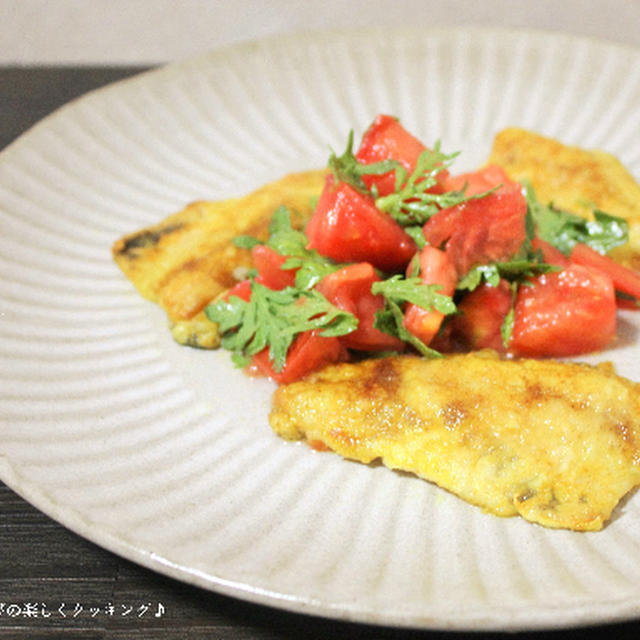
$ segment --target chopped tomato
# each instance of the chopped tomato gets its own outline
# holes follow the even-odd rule
[[[566,357],[599,350],[605,347],[615,337],[616,319],[616,308],[614,287],[610,278],[600,271],[579,265],[571,265],[562,271],[544,274],[533,279],[530,286],[521,286],[516,297],[514,323],[509,349],[517,355],[535,357]]]
[[[370,164],[391,159],[398,161],[411,174],[415,168],[419,157],[426,149],[425,145],[406,130],[395,117],[381,114],[374,121],[365,133],[356,155],[358,161],[365,164]],[[386,195],[395,192],[395,171],[391,171],[381,175],[364,175],[363,180],[370,189],[375,183],[380,195]],[[442,192],[442,184],[448,175],[447,170],[442,170],[436,177],[438,182],[433,191]]]
[[[429,219],[423,227],[423,234],[427,242],[432,246],[438,248],[444,248],[447,241],[453,234],[461,218],[461,212],[459,207],[450,207],[441,210]]]
[[[616,262],[611,258],[605,255],[599,253],[585,244],[577,243],[570,254],[570,259],[572,262],[597,269],[608,275],[612,280],[616,290],[640,301],[640,273],[632,270]]]
[[[548,264],[558,266],[564,268],[570,265],[571,261],[558,249],[551,244],[543,240],[536,236],[532,240],[532,247],[533,249],[541,252],[544,260]]]
[[[468,200],[458,205],[441,210],[423,225],[423,233],[428,243],[436,247],[443,247],[455,265],[459,275],[465,275],[473,265],[510,260],[520,248],[526,237],[525,222],[527,204],[519,186],[515,183],[511,183],[484,197]]]
[[[346,351],[337,337],[322,337],[319,330],[313,330],[299,334],[294,341],[289,349],[284,367],[279,373],[275,371],[269,357],[269,348],[265,349],[252,357],[251,368],[256,369],[279,384],[287,384],[295,381],[314,371],[328,364],[335,363],[347,359]]]
[[[282,266],[288,257],[281,255],[266,245],[256,245],[252,250],[252,258],[254,266],[258,272],[256,281],[273,290],[279,290],[295,284],[295,269],[282,269]]]
[[[309,240],[308,247],[313,248],[323,255],[339,262],[367,262],[384,271],[393,272],[403,270],[416,252],[416,245],[397,222],[376,207],[373,198],[359,192],[348,184],[341,182],[335,185],[333,176],[329,174],[313,215],[307,226],[306,231]]]
[[[503,168],[497,165],[487,165],[487,166],[475,171],[465,173],[452,176],[448,176],[443,185],[446,191],[459,191],[465,188],[465,194],[468,196],[480,194],[488,191],[497,188],[495,192],[501,192],[508,191],[514,188],[521,189],[520,185],[509,179]]]
[[[454,293],[458,279],[455,267],[446,253],[431,246],[426,246],[421,250],[419,258],[421,280],[426,284],[433,284],[440,285],[439,293],[450,296]],[[445,315],[436,310],[427,310],[412,303],[408,303],[405,308],[404,323],[406,329],[421,340],[425,345],[429,345],[438,332]]]
[[[240,281],[224,294],[224,299],[228,301],[231,296],[235,296],[247,302],[251,299],[251,280],[247,279],[246,280]]]
[[[497,287],[484,283],[465,296],[457,305],[459,313],[452,320],[452,328],[455,340],[461,343],[467,349],[474,350],[488,348],[503,352],[506,350],[503,341],[501,330],[505,319],[511,307],[511,294],[508,283],[502,279]]]
[[[400,351],[404,350],[404,344],[401,340],[374,328],[375,313],[384,307],[384,300],[382,296],[371,293],[372,284],[380,280],[372,265],[368,263],[356,263],[343,268],[324,277],[318,284],[316,288],[321,293],[333,304],[341,309],[354,314],[358,319],[358,328],[354,331],[339,338],[345,347],[356,350],[371,351]]]

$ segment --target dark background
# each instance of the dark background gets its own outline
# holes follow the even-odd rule
[[[0,482],[0,639],[35,640],[61,637],[88,640],[170,640],[182,638],[216,640],[239,639],[348,639],[442,640],[503,638],[556,640],[561,638],[586,640],[634,638],[640,640],[640,622],[541,632],[526,632],[515,634],[429,632],[368,626],[299,615],[247,603],[199,589],[159,575],[112,554],[77,536],[38,511]],[[69,67],[0,68],[0,150],[33,124],[62,104],[95,88],[142,71],[140,67]]]

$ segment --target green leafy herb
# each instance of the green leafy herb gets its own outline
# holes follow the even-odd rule
[[[500,273],[495,263],[491,264],[485,265],[478,265],[474,267],[464,276],[460,279],[457,285],[457,289],[472,291],[478,287],[483,281],[487,282],[490,286],[498,286],[500,279]]]
[[[341,310],[330,303],[317,290],[303,291],[290,286],[278,292],[252,281],[250,302],[235,296],[220,300],[207,306],[205,310],[208,319],[217,324],[222,337],[221,346],[232,352],[233,361],[239,366],[245,366],[252,356],[269,346],[269,355],[275,371],[281,371],[285,363],[287,351],[298,334],[318,328],[321,335],[328,337],[345,335],[357,329],[357,319],[351,314]]]
[[[593,211],[594,219],[589,220],[556,208],[553,204],[545,205],[538,200],[530,184],[525,184],[525,191],[528,207],[540,238],[550,243],[568,256],[576,243],[586,244],[600,253],[606,253],[615,247],[622,245],[628,241],[628,223],[623,219],[596,209]]]
[[[354,315],[337,308],[313,288],[324,276],[342,267],[322,256],[316,251],[307,249],[308,240],[304,232],[294,229],[291,224],[291,212],[285,207],[279,207],[274,213],[269,225],[269,237],[265,243],[250,236],[240,236],[234,239],[235,245],[250,249],[259,244],[265,245],[286,258],[281,269],[296,269],[295,285],[276,292],[252,280],[251,287],[251,297],[249,302],[235,296],[212,303],[205,310],[208,320],[217,323],[222,338],[220,346],[232,352],[232,359],[238,366],[245,366],[252,356],[268,347],[271,360],[276,371],[281,371],[286,359],[287,352],[297,335],[309,330],[320,329],[323,336],[340,336],[355,330],[358,322]]]
[[[306,247],[308,241],[306,235],[302,231],[294,229],[291,224],[291,213],[286,207],[280,206],[273,213],[268,229],[269,233],[269,237],[266,243],[270,248],[282,255],[303,255],[307,252]]]
[[[295,284],[298,289],[306,291],[310,290],[327,275],[341,268],[341,266],[326,260],[316,259],[312,257],[294,256],[287,259],[283,264],[281,268],[286,269],[297,269],[295,279]]]
[[[435,284],[426,284],[418,277],[409,277],[405,278],[399,275],[395,275],[385,280],[375,282],[372,286],[371,290],[374,295],[382,295],[385,299],[398,303],[410,302],[426,310],[436,310],[446,315],[455,313],[456,307],[451,297],[438,292],[442,285]]]
[[[561,268],[535,259],[517,259],[507,262],[499,262],[475,266],[458,282],[457,289],[473,291],[484,281],[491,286],[497,286],[502,278],[510,282],[522,282],[531,277],[558,270]]]
[[[543,262],[543,257],[541,251],[535,251],[533,247],[533,241],[537,234],[536,225],[531,208],[532,207],[527,206],[524,219],[525,227],[525,240],[514,258],[532,260]]]
[[[403,226],[421,225],[441,209],[457,205],[469,198],[464,195],[464,191],[452,191],[442,194],[431,193],[429,190],[437,184],[437,175],[451,165],[459,153],[445,154],[440,149],[440,145],[438,141],[433,150],[426,150],[422,152],[411,175],[403,166],[398,164],[396,171],[396,183],[394,193],[376,198],[376,206],[381,210],[387,213]]]
[[[269,227],[269,237],[265,244],[279,254],[288,257],[281,267],[286,270],[291,269],[297,269],[295,283],[297,288],[304,290],[310,290],[325,276],[342,267],[314,250],[307,249],[308,239],[304,232],[293,228],[291,224],[291,215],[289,210],[282,205],[274,212]],[[260,241],[250,236],[239,236],[233,240],[237,246],[252,248],[257,244],[262,244]]]
[[[410,174],[400,162],[390,159],[368,164],[359,162],[353,152],[353,131],[350,131],[345,151],[339,156],[332,152],[328,163],[336,181],[346,182],[359,191],[374,196],[377,208],[393,217],[399,224],[412,230],[412,237],[416,236],[415,228],[421,227],[426,221],[441,209],[457,205],[470,199],[481,198],[495,190],[469,196],[465,194],[465,189],[433,194],[430,190],[437,184],[437,176],[454,162],[459,153],[447,154],[441,151],[440,142],[436,142],[433,150],[426,149],[420,154],[415,168]],[[395,170],[395,191],[384,196],[379,196],[375,184],[370,191],[361,176],[367,175],[382,175]],[[419,246],[424,245],[424,238],[418,237]]]
[[[503,320],[501,327],[501,335],[503,346],[506,348],[508,348],[513,330],[515,317],[515,309],[513,304],[509,309]]]
[[[423,249],[426,245],[426,240],[424,236],[423,227],[419,225],[414,225],[412,226],[408,226],[404,228],[405,232],[413,239],[416,245],[419,250]]]
[[[252,236],[248,235],[240,235],[233,238],[232,241],[234,245],[240,248],[249,249],[249,250],[258,245],[263,244],[260,240]]]
[[[406,329],[404,325],[404,313],[400,305],[388,299],[385,304],[385,308],[376,312],[374,323],[374,327],[411,345],[422,355],[426,357],[435,358],[443,357],[441,353],[434,349],[427,346],[418,338]]]
[[[511,302],[510,307],[502,322],[500,331],[503,345],[505,349],[509,347],[514,326],[515,316],[515,303],[518,289],[520,285],[516,282],[510,284],[511,296]]]
[[[342,155],[338,157],[332,150],[329,160],[328,165],[333,174],[335,182],[345,182],[353,187],[362,193],[368,194],[369,190],[362,178],[363,175],[382,175],[400,166],[398,162],[393,160],[386,160],[375,163],[365,164],[358,161],[353,152],[353,129],[349,134],[346,148]]]
[[[440,285],[427,285],[418,277],[403,278],[402,276],[397,275],[373,284],[371,290],[374,295],[382,295],[385,299],[385,306],[383,310],[377,312],[374,324],[375,327],[412,345],[423,355],[429,357],[438,357],[442,354],[430,348],[405,328],[404,324],[404,313],[401,305],[407,302],[413,303],[426,310],[437,310],[444,314],[449,315],[456,312],[456,307],[451,297],[438,292]]]

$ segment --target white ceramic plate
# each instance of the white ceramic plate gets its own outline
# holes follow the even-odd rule
[[[445,151],[462,150],[459,170],[471,168],[485,159],[495,131],[517,124],[572,143],[613,151],[640,179],[640,51],[559,35],[467,29],[463,30],[393,30],[303,35],[233,47],[136,77],[83,97],[52,115],[0,154],[1,384],[0,478],[40,509],[86,538],[141,564],[199,586],[260,603],[343,619],[425,628],[524,629],[620,620],[640,615],[640,495],[625,501],[606,530],[591,535],[547,530],[518,519],[496,519],[423,481],[377,467],[371,468],[279,440],[267,425],[271,383],[248,379],[231,366],[228,355],[180,348],[171,341],[163,312],[138,296],[111,260],[110,246],[120,235],[156,221],[194,199],[238,196],[288,172],[325,165],[329,146],[341,151],[350,127],[359,135],[378,112],[392,113],[428,143],[439,138]],[[636,316],[623,316],[621,345],[606,353],[626,376],[639,380]]]

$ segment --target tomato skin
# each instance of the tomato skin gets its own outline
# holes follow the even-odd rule
[[[532,240],[532,248],[537,251],[541,251],[544,261],[548,264],[558,266],[564,268],[568,267],[572,262],[558,249],[549,243],[536,236]]]
[[[390,159],[397,160],[411,174],[415,168],[420,154],[427,149],[424,144],[405,129],[396,118],[380,113],[365,133],[356,155],[358,161],[365,164],[370,164]],[[381,175],[364,175],[363,180],[370,190],[373,185],[377,187],[379,195],[387,195],[395,191],[395,170]],[[442,184],[448,175],[448,170],[443,170],[436,176],[437,185],[431,190],[438,193],[442,192]]]
[[[252,258],[254,266],[258,272],[256,279],[257,282],[273,290],[280,290],[286,287],[295,285],[295,269],[282,269],[281,267],[288,258],[279,254],[276,251],[265,245],[256,245],[252,250]]]
[[[224,298],[227,302],[231,296],[235,296],[247,302],[251,299],[251,280],[247,278],[246,280],[240,281],[224,294]]]
[[[420,278],[426,284],[436,284],[441,285],[439,293],[450,296],[454,293],[458,279],[455,267],[446,253],[431,246],[426,246],[421,251],[419,256],[420,270]],[[404,325],[407,330],[421,340],[425,345],[429,345],[437,334],[444,318],[444,314],[436,310],[427,310],[412,303],[408,303],[405,308],[404,315]]]
[[[427,221],[423,227],[423,234],[427,242],[432,246],[438,248],[444,248],[445,244],[453,234],[461,218],[461,210],[457,207],[450,207],[441,210]]]
[[[436,247],[443,246],[453,261],[460,276],[465,275],[473,265],[509,260],[521,247],[526,237],[525,221],[527,205],[519,185],[511,182],[502,186],[499,190],[481,198],[469,200],[453,207],[443,209],[426,222],[423,228],[423,234],[428,243]]]
[[[368,263],[356,263],[343,268],[324,277],[315,288],[331,302],[339,308],[354,314],[358,319],[358,326],[356,330],[339,338],[343,345],[350,349],[366,351],[404,351],[404,342],[374,327],[375,316],[376,312],[384,308],[384,298],[380,295],[374,295],[371,291],[372,284],[380,280],[372,265]]]
[[[509,349],[515,355],[531,357],[566,357],[597,351],[607,346],[615,336],[616,324],[616,307],[614,286],[610,278],[601,272],[579,265],[571,265],[562,271],[545,274],[531,280],[531,286],[521,286],[516,297],[514,323]]]
[[[459,302],[458,307],[459,314],[452,321],[454,339],[463,345],[465,349],[475,350],[490,348],[500,352],[505,352],[501,331],[504,320],[511,307],[511,294],[509,286],[505,280],[501,280],[496,287],[484,283],[469,293]]]
[[[640,273],[632,270],[616,262],[611,258],[605,255],[599,253],[587,245],[582,243],[578,243],[574,247],[570,255],[570,259],[573,263],[594,268],[606,273],[613,281],[615,289],[640,301]]]
[[[459,191],[466,187],[465,194],[468,196],[480,194],[495,188],[497,193],[508,191],[514,188],[521,189],[520,185],[509,178],[503,168],[497,165],[488,165],[478,170],[456,175],[449,175],[444,182],[445,191]]]
[[[347,354],[345,349],[337,337],[322,337],[319,330],[313,330],[299,334],[291,345],[289,349],[284,367],[279,373],[275,371],[269,357],[269,351],[268,347],[252,357],[250,368],[272,379],[279,384],[289,384],[321,368],[326,365],[346,360]]]
[[[338,262],[368,262],[382,271],[395,272],[403,270],[417,250],[415,243],[395,221],[376,207],[373,198],[359,192],[343,181],[335,185],[333,176],[329,174],[313,215],[306,228],[306,233],[309,240],[308,248],[315,249],[321,254]]]

